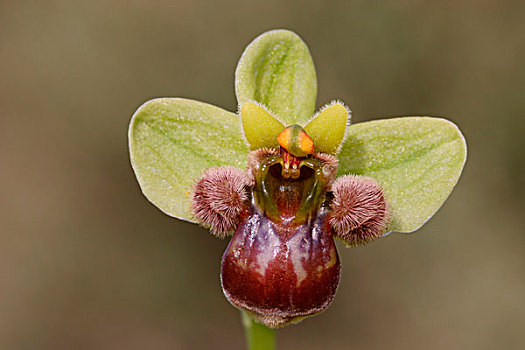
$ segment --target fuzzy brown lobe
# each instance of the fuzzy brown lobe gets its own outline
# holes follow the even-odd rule
[[[347,175],[337,179],[332,186],[333,200],[330,207],[331,211],[329,222],[332,228],[333,233],[344,241],[347,245],[355,245],[367,243],[377,238],[385,231],[388,219],[388,213],[387,206],[382,189],[375,180],[366,177],[354,175]]]
[[[250,186],[250,180],[245,171],[237,168],[226,166],[208,168],[195,185],[191,207],[196,218],[202,222],[204,226],[210,227],[212,233],[221,238],[234,231],[238,226],[242,213],[246,211],[248,207],[248,198],[247,187]]]

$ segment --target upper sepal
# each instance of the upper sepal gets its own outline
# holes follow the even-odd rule
[[[314,113],[317,90],[317,82],[314,64],[308,48],[298,35],[288,30],[273,30],[264,33],[255,39],[247,46],[240,59],[235,72],[235,87],[238,103],[241,104],[249,100],[258,102],[263,104],[278,115],[286,125],[306,123]]]

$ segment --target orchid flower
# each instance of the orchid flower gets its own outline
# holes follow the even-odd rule
[[[350,124],[351,110],[341,101],[330,102],[315,113],[317,86],[314,64],[306,45],[295,33],[285,30],[274,30],[260,35],[244,50],[235,73],[235,89],[238,102],[238,114],[205,103],[179,98],[159,98],[144,103],[133,116],[129,130],[129,144],[132,165],[144,195],[163,212],[178,219],[200,223],[221,239],[233,235],[222,259],[221,282],[225,296],[234,305],[268,327],[275,328],[284,326],[325,310],[334,298],[340,278],[340,262],[333,238],[339,239],[349,247],[368,243],[394,232],[406,233],[415,231],[431,218],[447,198],[458,180],[466,159],[466,142],[459,129],[447,119],[426,117],[405,117]]]

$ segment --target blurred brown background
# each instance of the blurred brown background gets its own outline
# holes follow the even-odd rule
[[[289,28],[300,34],[310,47],[318,72],[320,105],[337,98],[352,106],[355,122],[400,115],[443,115],[460,125],[469,145],[469,159],[459,184],[439,213],[418,234],[393,235],[363,248],[339,250],[343,264],[342,280],[336,301],[324,314],[278,332],[279,349],[516,349],[525,347],[525,272],[524,187],[525,115],[525,3],[521,1],[314,1],[306,2],[248,1],[63,1],[0,1],[0,349],[241,349],[245,345],[238,312],[222,297],[219,281],[220,257],[227,243],[213,238],[203,229],[165,216],[142,196],[129,163],[127,149],[127,127],[133,111],[147,99],[162,96],[181,96],[206,101],[233,111],[237,107],[232,83],[235,65],[244,47],[261,32],[274,28]]]

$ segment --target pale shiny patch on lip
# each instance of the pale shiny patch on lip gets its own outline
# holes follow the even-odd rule
[[[258,237],[256,238],[266,241],[258,246],[265,246],[265,249],[257,254],[255,270],[262,276],[265,276],[266,271],[271,260],[275,259],[277,255],[280,251],[280,240],[277,234],[268,220],[263,220],[261,223],[261,227],[259,227],[259,232],[265,232],[268,237]],[[265,224],[268,227],[264,227]]]
[[[328,269],[334,266],[337,262],[337,258],[336,249],[333,247],[331,247],[330,252],[330,259],[325,265],[325,269]]]
[[[246,262],[239,259],[236,262],[237,266],[238,266],[245,271],[247,270],[247,266]]]
[[[232,252],[233,250],[233,255],[235,258],[235,264],[241,268],[242,270],[246,271],[248,267],[248,262],[247,264],[248,259],[246,257],[242,258],[242,244],[238,241],[233,241],[231,247]]]
[[[302,282],[307,276],[307,272],[302,262],[308,260],[308,253],[310,250],[310,242],[302,235],[298,234],[291,238],[288,244],[291,253],[290,258],[293,265],[297,280],[296,286],[299,287]]]
[[[317,268],[317,277],[320,278],[322,277],[324,271],[330,269],[337,264],[337,256],[335,248],[332,247],[330,250],[329,255],[330,253],[330,259],[323,265],[319,265]]]

